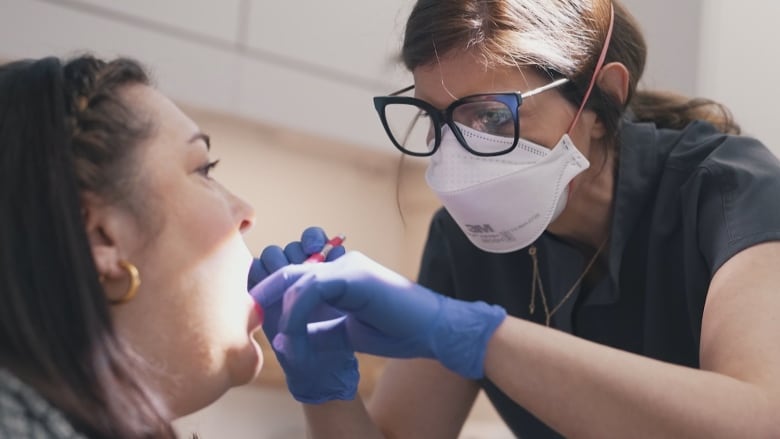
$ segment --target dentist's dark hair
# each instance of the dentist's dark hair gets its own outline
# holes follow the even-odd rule
[[[471,50],[482,58],[486,66],[532,66],[554,77],[566,77],[571,81],[561,89],[564,96],[576,106],[581,104],[605,41],[609,25],[611,4],[615,14],[613,31],[605,62],[621,62],[630,71],[627,101],[624,105],[614,97],[595,87],[585,107],[593,110],[606,126],[608,136],[615,137],[624,111],[630,107],[637,121],[650,121],[663,128],[681,128],[696,119],[708,121],[725,133],[739,133],[740,129],[725,106],[707,99],[691,99],[674,93],[637,90],[637,85],[644,71],[647,48],[638,24],[618,0],[567,0],[563,1],[517,0],[492,1],[482,0],[418,0],[407,22],[401,57],[408,70],[435,63],[442,57]]]
[[[176,437],[162,398],[149,384],[149,368],[117,335],[89,245],[82,214],[81,197],[89,191],[109,203],[134,204],[134,152],[154,127],[133,109],[123,97],[123,88],[136,84],[149,84],[149,78],[140,64],[125,58],[107,62],[83,55],[65,63],[55,58],[19,61],[0,66],[0,241],[0,365],[13,373],[57,407],[82,434],[95,438]]]

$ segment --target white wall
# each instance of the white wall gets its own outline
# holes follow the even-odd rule
[[[710,98],[729,106],[745,134],[758,138],[780,156],[780,132],[775,129],[780,113],[780,80],[780,59],[778,21],[780,17],[780,2],[773,0],[653,0],[622,0],[639,21],[648,42],[648,61],[644,78],[640,85],[649,88],[671,89],[690,95]]]
[[[780,132],[777,125],[780,120],[780,42],[780,2],[773,0],[706,0],[702,13],[701,44],[697,82],[698,94],[715,99],[729,106],[745,132],[760,139],[776,153],[780,155]]]
[[[636,18],[645,37],[648,48],[646,68],[639,86],[647,88],[674,90],[688,95],[695,94],[698,66],[698,53],[700,41],[700,24],[702,0],[622,0],[623,3]]]

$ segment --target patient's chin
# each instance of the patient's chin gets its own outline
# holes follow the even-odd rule
[[[228,369],[231,387],[238,386],[249,383],[257,377],[261,370],[264,363],[264,357],[260,346],[255,337],[250,334],[248,337],[248,345],[239,350],[235,350],[230,353],[228,357]]]

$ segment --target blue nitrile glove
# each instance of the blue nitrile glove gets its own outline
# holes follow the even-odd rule
[[[410,281],[357,252],[352,252],[328,264],[289,266],[272,275],[256,292],[261,297],[267,296],[276,299],[283,294],[283,309],[279,324],[279,333],[273,340],[275,352],[289,365],[301,366],[316,361],[325,353],[335,350],[352,348],[356,351],[387,357],[405,358],[420,357],[437,359],[446,367],[467,378],[476,379],[484,376],[484,357],[489,339],[507,314],[503,308],[481,302],[468,302],[452,299],[434,292]],[[332,308],[344,312],[347,317],[318,324],[321,313]]]
[[[267,246],[261,254],[260,258],[255,259],[252,263],[248,277],[248,289],[250,289],[270,274],[282,267],[292,264],[300,264],[309,256],[320,251],[329,239],[322,228],[312,226],[305,229],[302,234],[300,241],[294,241],[287,244],[284,250],[275,245]],[[332,261],[345,254],[345,249],[342,245],[334,247],[328,254],[325,261]]]
[[[307,364],[302,367],[293,367],[285,362],[284,358],[275,353],[285,372],[291,393],[301,402],[312,403],[320,402],[306,396],[312,394],[327,394],[330,399],[354,399],[359,379],[357,362],[352,351],[341,350],[324,356],[323,360],[330,368],[320,368],[318,364]],[[260,257],[254,260],[249,272],[248,281],[250,293],[264,311],[263,329],[269,341],[272,341],[277,333],[277,327],[282,308],[281,291],[278,297],[267,295],[260,297],[252,288],[270,274],[287,265],[301,263],[310,255],[320,251],[328,239],[324,231],[318,227],[308,227],[302,234],[301,241],[289,243],[284,250],[277,246],[269,246],[264,249]],[[343,246],[336,246],[328,254],[326,260],[330,261],[343,255],[345,251]],[[326,319],[341,315],[334,310],[325,310],[318,318]],[[333,373],[334,370],[339,370],[340,374]]]
[[[358,363],[353,350],[344,345],[315,344],[317,356],[309,361],[289,361],[283,353],[279,352],[273,342],[276,337],[278,324],[284,303],[283,298],[288,282],[287,276],[281,271],[277,271],[255,286],[249,293],[265,310],[263,329],[272,346],[276,356],[285,373],[288,389],[295,399],[303,403],[316,404],[332,400],[353,400],[356,394],[359,380]],[[313,317],[318,321],[330,321],[343,319],[343,314],[332,308],[320,307]],[[303,265],[290,265],[290,267],[308,267],[327,264],[305,264]]]

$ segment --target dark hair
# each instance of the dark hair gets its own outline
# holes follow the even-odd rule
[[[117,336],[90,248],[81,209],[81,195],[87,190],[112,203],[131,203],[128,183],[134,173],[133,150],[154,129],[151,123],[142,119],[123,99],[123,87],[150,82],[141,65],[125,58],[107,62],[85,55],[64,64],[56,58],[13,62],[0,68],[0,222],[0,366],[11,370],[64,412],[77,429],[91,437],[175,437],[161,397],[147,385],[149,368]]]
[[[610,5],[614,5],[615,17],[613,31],[605,62],[621,62],[629,70],[629,88],[626,105],[595,87],[586,105],[595,112],[605,125],[610,137],[616,136],[621,118],[627,107],[631,109],[636,120],[653,122],[661,128],[681,128],[696,119],[709,121],[725,133],[740,133],[727,108],[711,100],[686,98],[669,92],[637,91],[637,85],[645,68],[646,44],[635,20],[617,0],[573,0],[554,2],[526,0],[489,1],[485,0],[418,0],[407,22],[401,57],[408,70],[435,62],[439,56],[472,50],[480,55],[487,66],[531,66],[555,76],[565,76],[571,81],[562,89],[564,96],[576,106],[580,105],[589,84],[608,31],[610,15]]]

